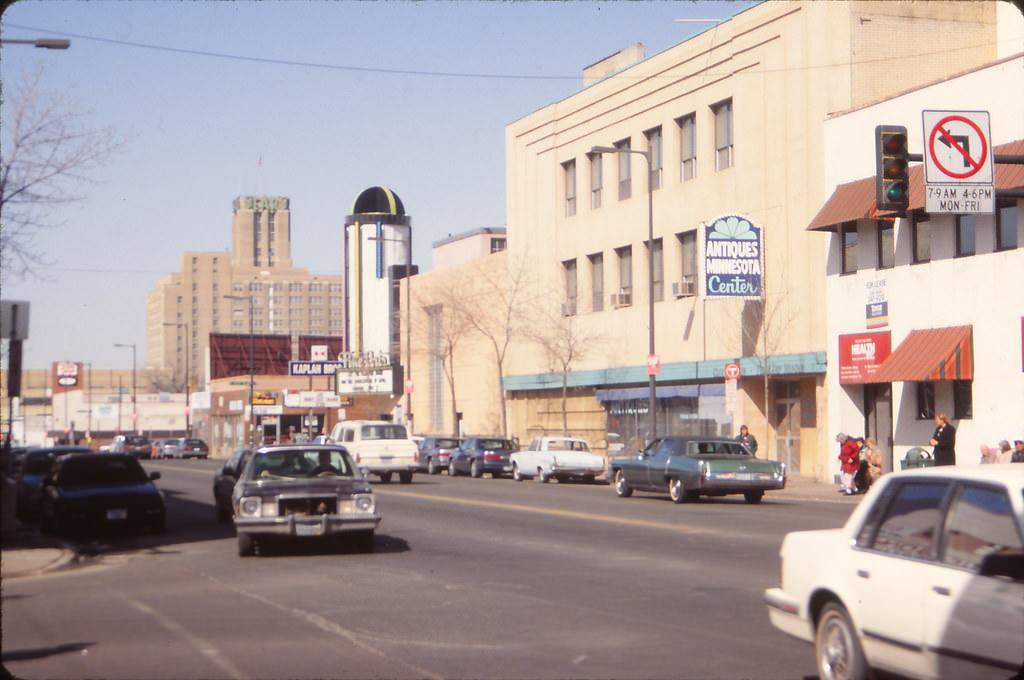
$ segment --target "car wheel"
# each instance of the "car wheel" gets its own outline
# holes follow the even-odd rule
[[[427,462],[427,470],[428,474],[433,475],[438,474],[439,470],[436,460],[432,457],[430,457]]]
[[[237,536],[238,544],[238,553],[239,557],[250,557],[254,555],[256,546],[255,541],[250,534],[240,532]]]
[[[833,602],[826,605],[821,614],[815,637],[815,654],[818,673],[821,680],[865,680],[868,670],[866,661],[855,630],[844,607],[837,603]]]
[[[514,481],[520,482],[524,480],[524,478],[521,473],[521,471],[517,463],[513,463],[513,470],[512,475]]]
[[[542,468],[538,468],[537,473],[535,478],[538,482],[542,483],[546,483],[550,480],[550,476],[544,472]]]
[[[392,478],[392,471],[387,471],[389,472],[380,473],[379,475],[381,483],[390,483]]]
[[[744,497],[746,502],[750,504],[759,504],[764,496],[764,490],[759,490],[757,491],[749,491],[744,493]]]
[[[624,498],[632,495],[633,490],[629,485],[621,469],[615,471],[614,478],[614,487],[617,495]]]
[[[672,477],[668,483],[668,491],[672,501],[677,504],[682,503],[686,500],[688,500],[688,495],[681,479],[677,477]]]
[[[448,473],[451,478],[458,475],[456,468],[454,461],[450,461],[448,467]]]
[[[400,471],[399,474],[399,481],[403,484],[410,484],[413,479],[413,471]]]
[[[477,460],[473,460],[471,464],[470,471],[470,475],[475,478],[481,478],[483,473],[481,463]]]

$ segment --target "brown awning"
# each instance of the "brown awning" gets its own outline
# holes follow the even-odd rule
[[[883,219],[895,217],[892,212],[877,211],[875,201],[875,177],[871,176],[838,186],[809,225],[806,230],[825,231],[835,231],[839,225],[845,222],[862,219]],[[994,185],[996,189],[1016,189],[1024,187],[1024,164],[997,163],[994,167]],[[909,210],[924,209],[926,202],[923,164],[910,166],[909,173]],[[1024,155],[1024,139],[994,147],[993,153],[997,155]]]
[[[873,383],[953,380],[973,380],[973,358],[972,325],[963,326],[917,330],[913,330],[888,357],[868,381]]]

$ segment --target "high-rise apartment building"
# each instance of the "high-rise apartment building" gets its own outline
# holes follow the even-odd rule
[[[147,366],[169,370],[174,377],[172,388],[184,389],[186,374],[193,389],[203,384],[209,334],[213,332],[328,336],[344,334],[344,288],[342,275],[316,275],[292,265],[290,208],[288,197],[242,196],[233,200],[232,249],[229,253],[186,252],[181,255],[180,271],[162,278],[147,296]]]

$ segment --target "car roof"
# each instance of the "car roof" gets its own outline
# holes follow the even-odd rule
[[[339,450],[347,452],[347,448],[339,444],[325,444],[309,443],[307,444],[274,444],[262,446],[254,450],[254,453],[258,455],[290,451],[330,450]]]
[[[28,449],[28,453],[43,452],[67,453],[78,452],[95,452],[90,448],[85,446],[67,445],[57,445],[59,446],[43,447],[33,447]]]
[[[937,466],[907,469],[893,472],[891,476],[902,478],[919,476],[923,478],[943,477],[963,480],[991,482],[1024,488],[1024,465],[1006,464],[978,464],[972,465]]]
[[[59,456],[60,460],[65,461],[73,459],[76,460],[107,460],[120,459],[138,461],[137,457],[133,454],[129,453],[120,453],[102,452],[89,451],[85,452],[71,452],[65,453]]]

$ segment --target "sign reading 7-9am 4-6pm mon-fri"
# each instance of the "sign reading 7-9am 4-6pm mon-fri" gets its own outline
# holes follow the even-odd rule
[[[923,153],[926,189],[926,210],[930,213],[993,213],[995,204],[994,177],[994,165],[990,139],[989,113],[985,111],[922,111],[924,147]]]

